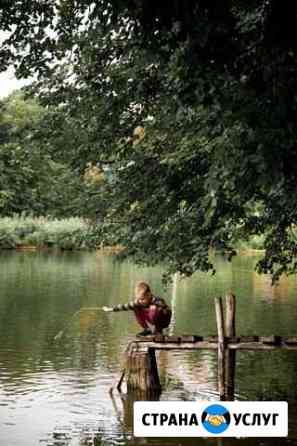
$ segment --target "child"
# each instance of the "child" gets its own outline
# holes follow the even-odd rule
[[[163,329],[169,326],[171,318],[171,310],[164,300],[159,297],[155,297],[151,292],[149,285],[144,282],[138,282],[135,287],[135,300],[126,304],[120,304],[113,307],[103,307],[103,311],[124,311],[133,310],[135,314],[137,321],[144,330],[137,335],[144,336],[152,334],[161,334]]]

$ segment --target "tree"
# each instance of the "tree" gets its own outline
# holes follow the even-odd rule
[[[208,270],[211,266],[208,256],[209,247],[219,241],[229,247],[237,237],[247,237],[254,234],[265,234],[266,255],[258,264],[258,270],[273,273],[275,278],[283,272],[295,272],[297,245],[291,234],[297,219],[296,193],[296,66],[297,49],[296,28],[297,5],[293,2],[229,0],[225,2],[184,0],[162,1],[153,0],[105,1],[96,2],[67,0],[60,2],[52,1],[46,3],[37,1],[7,3],[0,16],[3,28],[12,31],[1,51],[2,66],[14,63],[20,76],[36,74],[39,80],[35,89],[46,103],[62,104],[65,113],[82,131],[85,138],[79,148],[72,151],[72,160],[83,171],[87,161],[110,166],[114,175],[103,186],[110,206],[104,208],[102,217],[126,247],[126,254],[150,263],[165,261],[170,270],[190,274],[197,269]],[[145,129],[145,138],[133,137],[133,129],[140,126]]]
[[[41,129],[41,123],[45,120],[48,113],[46,109],[40,106],[36,100],[25,100],[22,94],[16,93],[1,102],[0,115],[0,211],[2,215],[8,216],[17,213],[26,213],[36,215],[50,215],[54,217],[63,217],[73,215],[77,210],[83,186],[80,176],[71,170],[69,166],[54,159],[51,152],[51,147],[46,144],[45,136]]]

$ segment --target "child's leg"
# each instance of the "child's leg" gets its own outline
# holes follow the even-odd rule
[[[155,332],[155,330],[154,328],[148,321],[147,309],[137,309],[136,311],[135,309],[135,314],[137,321],[139,324],[144,330],[136,335],[139,336],[144,336],[149,335]]]
[[[148,318],[147,323],[149,326],[153,334],[154,333],[162,333],[162,328],[163,328],[159,322],[160,316],[160,308],[155,305],[151,305],[149,308],[148,314]]]
[[[142,309],[138,309],[134,310],[135,316],[137,321],[142,328],[150,330],[150,332],[154,334],[154,333],[159,332],[159,331],[155,325],[154,322],[156,309],[155,305],[153,310],[151,307]]]
[[[147,311],[146,313],[145,309],[136,309],[135,311],[134,309],[135,316],[137,321],[141,327],[145,329],[148,328],[147,321],[148,317],[147,316]]]
[[[171,310],[165,311],[161,308],[156,306],[157,305],[153,305],[149,308],[148,317],[148,322],[146,323],[150,323],[154,328],[154,332],[162,333],[163,329],[168,327],[170,323],[171,317]]]

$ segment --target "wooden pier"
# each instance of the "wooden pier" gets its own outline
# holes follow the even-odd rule
[[[234,396],[235,375],[236,361],[236,351],[239,350],[255,351],[259,350],[268,351],[279,349],[292,350],[297,350],[297,336],[279,336],[275,335],[267,336],[236,336],[236,326],[235,322],[236,306],[236,300],[234,295],[228,294],[225,300],[225,318],[223,310],[223,302],[221,298],[215,298],[215,305],[217,328],[217,335],[213,336],[186,335],[184,336],[164,336],[162,335],[137,338],[129,344],[126,353],[126,364],[119,382],[116,386],[120,392],[124,376],[126,376],[127,388],[127,392],[139,390],[149,394],[161,391],[159,376],[155,352],[159,350],[216,350],[218,359],[218,391],[221,400],[232,400]]]

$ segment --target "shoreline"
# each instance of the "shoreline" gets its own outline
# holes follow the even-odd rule
[[[49,251],[47,252],[56,251],[94,251],[98,253],[109,254],[117,254],[123,251],[124,247],[119,245],[113,246],[95,246],[92,248],[65,248],[57,246],[38,245],[28,244],[18,244],[13,247],[4,247],[0,248],[0,251],[18,251],[22,252],[29,251],[33,252],[36,251]],[[246,249],[241,249],[235,250],[237,255],[251,256],[256,255],[265,254],[265,249],[260,249],[248,248]],[[214,254],[228,254],[228,251],[214,250],[213,251]]]

